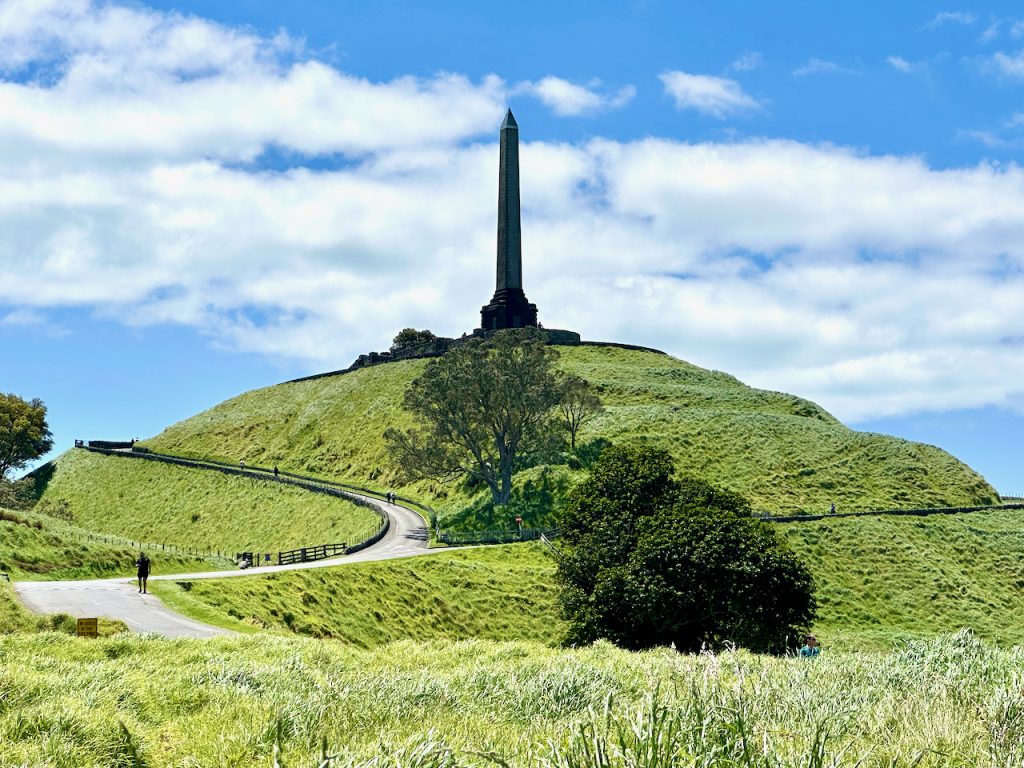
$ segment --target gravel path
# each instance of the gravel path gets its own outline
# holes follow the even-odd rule
[[[168,609],[152,594],[139,594],[135,578],[116,578],[112,579],[83,581],[15,582],[14,589],[21,601],[32,611],[43,614],[61,612],[77,617],[105,617],[122,620],[132,631],[157,633],[169,637],[194,637],[203,638],[232,633],[226,630],[197,622]],[[387,514],[390,520],[389,530],[379,542],[357,553],[319,561],[279,566],[261,566],[244,570],[178,574],[151,575],[150,580],[190,580],[214,578],[255,577],[264,574],[293,570],[343,566],[350,563],[381,560],[429,554],[441,550],[429,550],[427,531],[422,518],[415,512],[399,505],[388,504],[372,497],[363,497]]]

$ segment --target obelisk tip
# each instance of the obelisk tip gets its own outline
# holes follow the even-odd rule
[[[512,112],[509,107],[503,122],[501,125],[501,131],[509,128],[517,129],[518,127]]]

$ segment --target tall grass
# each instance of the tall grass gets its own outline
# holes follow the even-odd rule
[[[814,660],[762,658],[741,652],[686,657],[664,649],[635,655],[604,645],[557,651],[533,644],[482,641],[392,644],[364,652],[335,642],[261,637],[191,641],[128,637],[88,641],[52,635],[16,636],[0,644],[0,765],[94,766],[271,765],[273,760],[290,768],[321,765],[325,750],[333,766],[557,766],[565,768],[703,766],[812,768],[818,766],[973,766],[991,768],[1021,765],[1024,730],[1024,655],[1020,649],[999,649],[963,632],[926,642],[910,642],[886,654],[833,653]]]

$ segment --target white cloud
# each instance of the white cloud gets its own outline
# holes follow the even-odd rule
[[[729,71],[744,72],[759,69],[764,64],[764,57],[760,52],[752,51],[744,54],[730,64]]]
[[[988,64],[989,68],[994,69],[1006,76],[1017,78],[1024,77],[1024,49],[1014,54],[1008,54],[1001,51],[994,54],[989,60]]]
[[[668,71],[659,76],[667,92],[673,99],[677,109],[694,109],[702,113],[721,119],[737,113],[753,110],[759,107],[759,103],[743,91],[742,87],[735,80],[707,75],[696,75],[678,71]]]
[[[886,60],[893,69],[898,71],[907,73],[912,72],[920,66],[916,63],[907,60],[901,56],[889,56]]]
[[[585,87],[554,76],[548,76],[537,82],[528,82],[518,85],[514,92],[532,94],[559,116],[577,116],[595,113],[609,109],[622,108],[634,98],[636,91],[634,86],[628,85],[609,95],[601,95],[593,88],[600,85],[599,81],[591,84],[592,87]]]
[[[1001,25],[1001,20],[992,20],[989,24],[979,36],[979,40],[984,43],[990,42],[998,36]]]
[[[1024,37],[1024,20],[1015,20],[1012,24],[1010,28],[1010,33],[1011,37],[1015,38],[1019,38]]]
[[[855,74],[856,70],[842,66],[832,61],[815,58],[811,58],[804,64],[793,71],[794,75],[800,77],[815,74],[827,73],[846,74]]]
[[[503,105],[500,80],[475,84],[455,75],[380,83],[353,79],[317,61],[292,62],[275,42],[234,43],[250,51],[258,77],[217,65],[195,77],[170,76],[165,64],[151,65],[150,82],[119,89],[135,37],[153,24],[170,41],[176,16],[122,10],[136,35],[107,32],[97,19],[117,9],[80,3],[78,20],[60,27],[65,46],[59,74],[44,82],[0,82],[0,95],[34,117],[19,132],[3,117],[0,162],[0,317],[26,320],[75,306],[125,324],[175,323],[195,328],[229,347],[307,361],[311,370],[342,367],[361,352],[385,346],[398,328],[413,325],[452,335],[472,329],[493,289],[496,135]],[[586,144],[527,142],[522,147],[524,282],[546,326],[578,329],[586,337],[656,346],[698,364],[731,371],[750,383],[810,396],[846,419],[935,409],[1024,402],[1024,314],[1024,170],[1014,165],[935,170],[918,158],[872,156],[837,147],[785,141],[689,144],[663,139],[623,142],[596,139]],[[272,145],[351,156],[322,170],[298,167],[276,172],[233,162]],[[12,61],[30,64],[54,50],[11,28],[24,19],[3,11],[0,26]],[[106,109],[126,117],[150,110],[153,134],[129,141],[101,116]],[[697,94],[685,106],[723,113],[757,105],[733,83],[732,100]],[[108,90],[94,68],[90,80],[70,77],[98,55],[118,62]],[[457,126],[417,138],[401,121],[440,122],[465,111]],[[146,61],[180,61],[181,55],[156,49],[145,52]],[[333,87],[344,87],[353,104],[334,103]],[[340,142],[326,125],[321,109],[333,116]],[[246,131],[236,108],[260,129]],[[667,72],[719,83],[733,81]]]
[[[968,26],[973,25],[977,19],[973,13],[958,11],[953,12],[939,12],[931,21],[926,24],[926,28],[931,29],[935,29],[945,24],[954,24]]]

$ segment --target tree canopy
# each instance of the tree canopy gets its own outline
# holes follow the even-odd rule
[[[416,417],[419,424],[408,430],[387,429],[385,436],[392,456],[405,473],[414,478],[448,479],[467,474],[488,486],[494,504],[508,504],[512,488],[512,477],[517,455],[533,441],[540,439],[560,398],[561,388],[554,364],[559,354],[544,343],[544,336],[531,329],[502,331],[485,340],[473,339],[430,361],[419,378],[412,382],[405,395],[404,407]]]
[[[731,643],[762,652],[780,652],[793,645],[813,619],[816,611],[812,578],[804,565],[777,539],[773,530],[751,517],[749,504],[739,495],[694,478],[676,478],[670,456],[664,451],[645,447],[613,446],[601,454],[590,477],[572,491],[561,521],[563,553],[558,568],[562,608],[570,623],[569,642],[586,643],[602,638],[631,649],[673,644],[681,651],[695,651]]]
[[[14,394],[0,394],[0,478],[6,478],[9,473],[22,468],[29,462],[47,453],[53,446],[52,436],[46,421],[46,407],[42,401],[38,399],[27,401]]]
[[[429,330],[418,330],[410,327],[402,330],[394,337],[391,349],[396,350],[436,340],[435,334]]]
[[[590,386],[588,382],[580,377],[573,374],[567,374],[562,377],[562,391],[558,408],[561,421],[570,437],[570,450],[575,454],[577,434],[584,424],[603,412],[603,406],[600,399]]]

